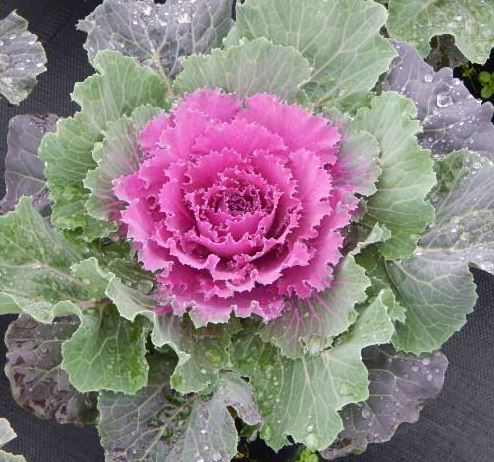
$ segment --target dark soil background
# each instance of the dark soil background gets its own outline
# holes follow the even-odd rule
[[[351,456],[340,461],[348,462],[494,462],[494,278],[480,272],[475,272],[479,295],[479,301],[465,328],[448,342],[443,349],[450,361],[444,389],[439,398],[426,404],[418,423],[402,425],[390,443],[370,446],[364,456]],[[0,19],[15,9],[29,21],[31,31],[40,37],[48,55],[48,71],[40,76],[38,85],[29,98],[17,107],[8,105],[5,100],[0,101],[0,174],[3,174],[3,160],[6,149],[7,121],[14,115],[26,113],[55,113],[61,116],[71,115],[77,108],[69,99],[75,81],[80,81],[92,73],[82,46],[86,35],[75,30],[76,22],[91,12],[101,2],[94,0],[0,0]],[[70,425],[63,426],[51,421],[41,421],[19,408],[11,398],[7,379],[0,373],[0,417],[8,418],[19,436],[7,449],[15,453],[24,454],[29,462],[103,462],[104,458],[95,428],[80,428]],[[287,449],[276,455],[265,447],[260,441],[249,447],[250,462],[290,462],[294,450]],[[0,320],[0,337],[2,337],[12,317],[2,316]],[[5,346],[0,340],[0,369],[5,359]],[[3,194],[3,180],[0,185],[0,198]],[[494,67],[489,61],[489,71]]]

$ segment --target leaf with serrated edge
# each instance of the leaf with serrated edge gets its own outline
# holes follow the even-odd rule
[[[150,462],[158,460],[164,462],[188,462],[201,460],[208,462],[229,461],[236,455],[238,438],[234,420],[227,409],[231,406],[246,424],[253,425],[260,423],[260,417],[250,390],[248,384],[233,373],[222,373],[219,386],[208,400],[198,395],[180,395],[170,389],[170,375],[174,368],[174,362],[165,356],[149,357],[150,369],[148,386],[140,391],[134,396],[105,392],[100,394],[99,403],[100,419],[99,430],[107,461],[125,460],[129,462]]]
[[[131,323],[120,317],[116,308],[109,305],[96,310],[88,310],[82,315],[80,328],[62,345],[62,352],[63,360],[61,366],[67,373],[71,384],[78,390],[82,392],[98,391],[102,389],[122,392],[132,394],[147,384],[148,372],[148,365],[145,358],[147,330],[142,318]]]
[[[431,0],[427,1],[419,0],[389,0],[388,5],[389,16],[386,24],[386,28],[391,37],[395,37],[414,44],[422,56],[426,56],[430,50],[429,42],[435,35],[450,34],[455,36],[455,43],[460,50],[469,60],[479,63],[483,63],[488,59],[494,40],[494,32],[490,26],[494,21],[494,5],[489,2],[474,0],[450,0],[446,2],[442,0]]]
[[[310,75],[310,67],[308,62],[291,47],[274,45],[264,38],[260,38],[252,41],[244,41],[239,45],[223,50],[213,50],[210,55],[197,55],[186,58],[183,62],[183,71],[178,75],[174,85],[176,90],[181,93],[190,92],[205,87],[216,87],[235,94],[241,97],[265,92],[279,96],[287,100],[293,100],[303,84],[307,81]]]
[[[71,385],[66,374],[59,366],[62,360],[61,351],[61,344],[70,337],[78,327],[79,323],[76,317],[57,318],[52,324],[41,324],[26,314],[22,314],[19,318],[10,324],[5,335],[5,341],[7,348],[7,361],[5,371],[7,377],[10,381],[12,394],[17,403],[24,409],[41,418],[54,418],[60,423],[90,424],[96,420],[96,394],[81,394]]]
[[[75,248],[49,225],[32,207],[30,198],[24,197],[14,211],[0,217],[0,270],[2,274],[0,281],[0,314],[25,312],[42,323],[51,323],[56,316],[75,314],[81,319],[81,326],[71,339],[66,342],[62,350],[65,358],[63,366],[69,373],[71,383],[80,391],[90,391],[102,388],[132,391],[146,383],[144,353],[147,330],[143,326],[142,320],[133,324],[116,315],[113,307],[95,298],[93,288],[88,282],[71,274],[70,265],[82,257]],[[106,369],[110,365],[121,368],[121,374],[111,376]],[[89,358],[80,357],[81,351],[89,354]],[[66,359],[66,350],[73,355]],[[71,374],[70,367],[76,368]],[[128,362],[135,359],[136,364]]]
[[[45,133],[54,131],[58,117],[53,114],[41,115],[19,115],[10,119],[8,128],[7,141],[8,150],[5,159],[5,174],[6,194],[0,202],[0,213],[5,212],[14,208],[21,196],[37,196],[45,189],[45,180],[43,172],[44,165],[37,155],[41,139]],[[42,209],[45,204],[40,204]]]
[[[398,349],[418,354],[438,349],[452,334],[463,326],[476,301],[475,283],[467,265],[471,264],[494,274],[494,191],[493,187],[494,167],[490,161],[468,151],[460,151],[449,155],[439,163],[438,186],[431,195],[431,200],[436,209],[436,223],[422,236],[415,257],[404,261],[386,263],[387,277],[396,291],[397,299],[406,309],[406,323],[397,325],[397,333],[393,340],[394,346]]]
[[[420,235],[428,224],[433,221],[434,213],[433,207],[424,199],[435,184],[435,177],[430,153],[420,148],[415,136],[420,130],[420,123],[415,119],[416,109],[412,101],[394,92],[386,92],[372,99],[370,108],[360,108],[353,125],[355,129],[361,128],[375,136],[381,146],[380,165],[383,172],[377,184],[377,192],[367,201],[367,211],[363,223],[372,226],[376,223],[383,223],[391,233],[391,237],[380,245],[380,250],[387,260],[406,257],[413,252]]]
[[[104,49],[116,49],[125,55],[137,58],[139,62],[152,68],[166,81],[177,74],[181,69],[180,59],[184,56],[207,53],[213,48],[219,47],[223,38],[228,32],[233,22],[231,18],[232,0],[169,0],[164,4],[155,4],[153,0],[106,0],[88,16],[78,24],[77,28],[89,34],[84,47],[88,51],[89,61],[93,60],[97,52]]]
[[[133,322],[145,316],[153,325],[152,340],[156,346],[170,345],[179,357],[179,361],[171,379],[172,387],[183,393],[198,392],[208,393],[218,383],[220,370],[229,367],[230,363],[229,351],[231,343],[230,338],[237,328],[236,324],[232,320],[228,326],[222,325],[210,325],[196,330],[189,318],[176,316],[172,313],[160,314],[155,312],[156,304],[152,297],[123,283],[120,277],[112,272],[102,269],[95,258],[90,258],[73,266],[74,275],[86,280],[93,289],[93,297],[98,298],[107,297],[111,299],[119,311],[120,315]]]
[[[354,306],[365,301],[367,297],[366,290],[371,283],[365,274],[365,270],[356,264],[353,255],[348,255],[336,269],[332,287],[307,299],[291,299],[286,301],[284,309],[280,317],[269,322],[260,330],[260,334],[264,341],[273,343],[279,347],[284,355],[293,358],[302,356],[306,353],[314,354],[329,346],[335,336],[347,330],[350,325],[354,322],[357,316]]]
[[[124,115],[130,115],[135,108],[147,104],[159,107],[165,107],[166,95],[167,91],[160,77],[150,69],[140,66],[136,60],[111,51],[101,51],[93,61],[97,73],[75,86],[72,96],[74,101],[81,106],[81,110],[72,117],[59,121],[56,133],[45,135],[40,147],[40,158],[46,163],[45,172],[53,201],[52,223],[63,229],[85,228],[86,238],[90,240],[102,236],[101,222],[88,216],[85,206],[89,193],[82,184],[88,172],[98,166],[92,156],[94,145],[103,139],[103,131],[107,128],[108,124]]]
[[[129,117],[124,116],[108,124],[103,142],[97,144],[93,153],[93,158],[98,164],[97,168],[88,172],[83,185],[91,191],[87,204],[88,214],[97,219],[106,221],[109,231],[116,231],[117,226],[114,220],[118,218],[123,205],[114,195],[112,182],[115,178],[133,173],[138,168],[141,155],[138,143],[138,134],[148,121],[159,113],[160,109],[149,106],[136,108]]]
[[[387,70],[392,59],[396,54],[388,42],[378,34],[380,29],[384,24],[387,16],[385,8],[370,1],[358,0],[250,0],[237,8],[237,19],[238,35],[251,39],[264,36],[275,44],[292,46],[305,57],[313,68],[309,82],[305,87],[317,105],[335,106],[340,109],[352,110],[367,99],[369,91],[373,88],[381,74]]]
[[[13,455],[1,450],[1,448],[12,440],[16,438],[16,434],[13,430],[8,421],[4,418],[0,418],[0,462],[26,462],[26,460],[23,456]]]
[[[0,21],[0,94],[6,97],[9,102],[16,105],[26,99],[36,84],[36,77],[46,70],[46,54],[41,44],[37,40],[37,36],[27,31],[28,26],[28,22],[14,11],[5,18]]]
[[[73,277],[70,272],[70,264],[81,259],[79,252],[74,246],[60,236],[39,214],[32,206],[30,197],[23,197],[15,210],[0,217],[0,314],[26,312],[40,322],[49,323],[58,315],[80,314],[80,309],[75,305],[86,306],[93,302],[82,281]]]
[[[467,149],[477,152],[484,156],[494,160],[494,126],[491,121],[494,114],[494,106],[489,102],[482,103],[474,98],[461,80],[453,77],[453,70],[449,68],[443,68],[436,72],[424,62],[412,45],[394,40],[393,44],[399,55],[393,62],[381,85],[382,90],[393,90],[401,93],[414,101],[417,108],[417,117],[423,124],[422,130],[417,136],[421,146],[432,151],[434,157],[441,158],[454,150]]]
[[[291,435],[296,442],[302,442],[311,449],[323,449],[329,446],[343,428],[338,411],[348,404],[368,399],[368,389],[367,370],[361,360],[361,351],[364,347],[388,342],[394,331],[393,324],[387,313],[382,294],[379,294],[374,301],[361,311],[359,318],[351,329],[339,338],[332,347],[323,351],[319,355],[307,356],[293,360],[285,357],[271,344],[262,342],[259,336],[247,332],[235,342],[234,365],[241,375],[249,377],[249,382],[253,388],[263,419],[261,434],[266,443],[276,450],[289,443],[287,436]]]
[[[321,452],[322,458],[332,460],[348,455],[352,452],[361,453],[366,450],[368,443],[377,443],[389,441],[399,426],[404,422],[414,423],[418,420],[420,411],[425,401],[437,397],[443,385],[445,372],[448,364],[446,357],[440,352],[418,358],[414,356],[398,353],[390,346],[370,347],[363,351],[363,360],[369,372],[369,398],[364,402],[348,405],[340,412],[344,425],[344,429],[330,447]]]

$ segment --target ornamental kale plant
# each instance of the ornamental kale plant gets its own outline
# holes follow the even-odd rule
[[[300,456],[312,459],[316,451],[329,461],[391,438],[401,422],[415,422],[425,401],[439,395],[448,363],[440,348],[465,323],[477,300],[470,266],[494,273],[494,147],[493,106],[478,102],[447,66],[436,71],[421,57],[429,53],[436,65],[443,49],[428,49],[430,37],[451,32],[458,46],[453,53],[484,61],[494,41],[480,21],[494,12],[487,2],[461,2],[470,11],[471,28],[443,27],[444,14],[456,14],[434,2],[412,7],[418,26],[408,30],[399,1],[341,0],[249,0],[236,7],[234,22],[230,0],[169,0],[163,5],[150,1],[106,0],[77,27],[88,33],[85,47],[96,73],[75,87],[72,97],[81,110],[70,118],[18,116],[11,120],[6,163],[7,193],[0,206],[0,314],[20,314],[7,330],[7,374],[17,403],[40,417],[67,423],[97,424],[107,461],[227,462],[236,456],[239,435],[250,441],[259,435],[274,451],[297,442],[308,448]]]

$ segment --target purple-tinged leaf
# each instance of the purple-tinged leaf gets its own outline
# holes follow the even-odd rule
[[[71,336],[77,328],[79,324],[77,317],[68,317],[58,318],[51,324],[42,324],[25,314],[21,314],[19,318],[11,323],[7,331],[5,339],[8,350],[7,355],[6,375],[10,381],[13,397],[22,408],[41,418],[54,418],[60,423],[86,424],[93,423],[96,417],[96,394],[80,394],[69,382],[67,374],[59,367],[62,360],[61,349],[61,344]]]
[[[443,385],[445,373],[448,363],[447,358],[440,352],[418,357],[396,352],[390,345],[381,347],[370,347],[363,351],[363,359],[369,371],[369,392],[370,396],[367,401],[349,405],[340,412],[344,425],[344,429],[333,444],[320,454],[330,461],[353,452],[360,453],[366,449],[368,443],[378,443],[388,441],[403,422],[416,422],[425,401],[437,397]]]
[[[221,41],[230,29],[233,23],[231,19],[232,0],[167,0],[165,4],[157,4],[152,0],[106,0],[77,25],[78,29],[87,33],[88,37],[84,47],[88,52],[89,60],[93,60],[99,50],[115,49],[128,56],[137,58],[139,62],[152,68],[167,81],[169,76],[174,77],[181,69],[181,57],[196,54],[206,53],[212,49],[221,46]]]
[[[413,100],[417,106],[418,116],[423,125],[423,132],[418,135],[418,140],[422,147],[430,149],[436,158],[441,158],[452,151],[466,148],[494,160],[494,126],[491,122],[494,111],[492,104],[488,102],[483,104],[474,98],[460,80],[453,77],[453,71],[449,68],[443,68],[436,72],[427,64],[423,60],[412,45],[401,42],[395,41],[393,43],[399,55],[392,63],[390,71],[385,77],[381,88],[386,91],[391,90],[397,91]]]
[[[38,211],[48,206],[48,199],[45,188],[45,178],[43,172],[44,164],[37,155],[41,140],[45,133],[54,131],[58,117],[52,113],[44,115],[17,115],[10,120],[7,138],[8,151],[5,160],[5,172],[6,194],[0,202],[0,213],[13,210],[22,195],[33,196],[33,202]]]

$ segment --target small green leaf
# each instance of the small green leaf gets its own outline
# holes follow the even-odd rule
[[[85,392],[103,390],[121,391],[128,394],[133,394],[146,385],[148,376],[148,365],[145,358],[146,352],[146,340],[148,329],[142,318],[137,320],[132,323],[120,317],[117,309],[109,305],[100,309],[84,311],[81,317],[81,325],[71,338],[62,345],[62,368],[68,373],[70,382],[78,391]]]
[[[494,93],[494,89],[490,86],[484,86],[481,90],[481,97],[484,99],[489,99]]]
[[[333,346],[316,355],[293,360],[283,356],[276,347],[264,342],[253,332],[244,331],[235,343],[234,365],[241,375],[249,377],[249,382],[252,386],[263,417],[261,436],[275,451],[290,443],[287,438],[290,434],[296,442],[303,442],[309,449],[325,449],[344,427],[337,413],[344,405],[368,399],[368,387],[367,370],[361,359],[361,351],[364,347],[388,342],[394,331],[393,323],[388,315],[383,294],[379,294],[373,302],[361,310],[359,318],[351,329],[336,340]]]
[[[333,106],[345,110],[353,110],[368,98],[368,93],[375,85],[380,75],[388,69],[392,59],[396,54],[388,41],[379,35],[380,28],[384,25],[387,16],[385,8],[370,1],[358,0],[250,0],[237,8],[237,35],[251,39],[265,37],[276,44],[294,47],[312,66],[310,80],[304,88],[318,105]]]
[[[232,47],[226,50],[213,50],[211,55],[196,55],[185,59],[183,63],[183,70],[177,77],[175,81],[175,88],[179,93],[189,92],[205,87],[216,87],[226,91],[235,93],[239,96],[245,96],[265,92],[277,95],[288,100],[293,100],[310,75],[310,67],[307,61],[291,47],[274,45],[264,38],[259,38],[252,41],[243,41],[240,45]]]
[[[434,219],[434,209],[426,200],[427,195],[435,184],[435,177],[429,151],[420,148],[415,135],[421,131],[420,123],[416,120],[416,109],[414,103],[394,92],[386,92],[372,99],[370,108],[361,108],[357,114],[354,126],[370,133],[376,137],[381,147],[380,164],[383,172],[377,184],[377,191],[368,201],[364,223],[372,227],[375,223],[384,224],[391,233],[391,237],[380,245],[380,250],[386,259],[404,258],[413,252],[419,237],[426,227]]]
[[[156,355],[149,358],[150,370],[148,385],[133,396],[104,392],[100,394],[99,405],[100,416],[99,431],[107,460],[124,460],[130,462],[191,462],[200,460],[207,462],[230,461],[237,452],[238,437],[234,420],[229,411],[230,406],[247,425],[255,425],[261,422],[249,385],[234,373],[222,373],[219,386],[208,400],[198,395],[181,395],[170,389],[170,376],[175,366],[174,361],[163,355]]]
[[[480,83],[484,84],[488,84],[491,82],[492,78],[492,74],[486,71],[481,71],[479,74],[478,78]]]

